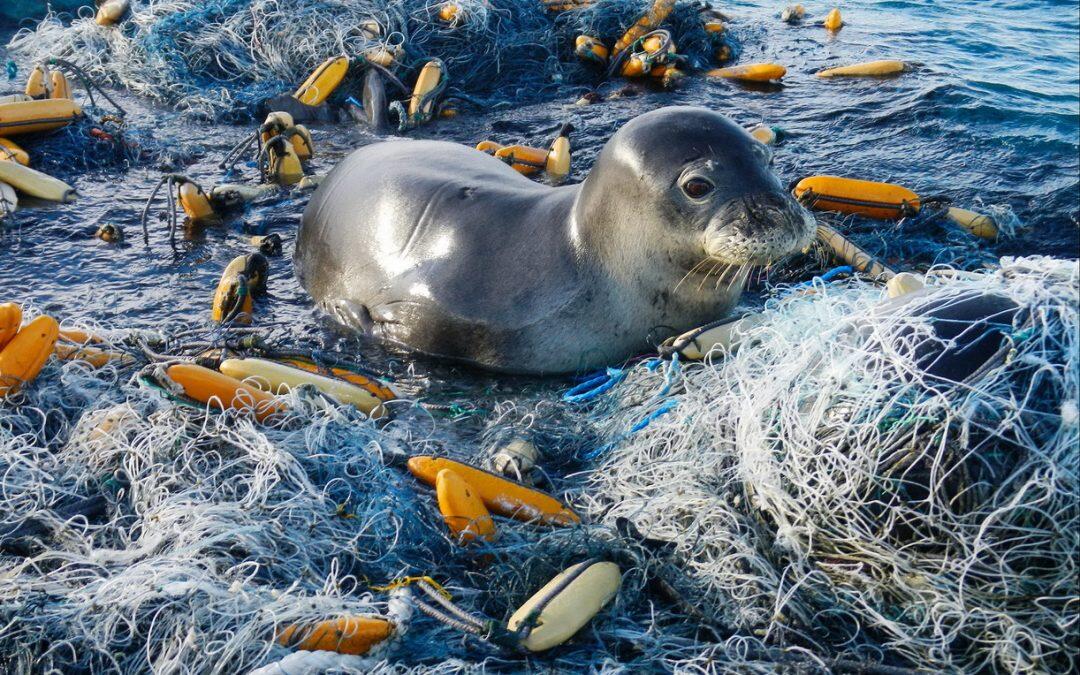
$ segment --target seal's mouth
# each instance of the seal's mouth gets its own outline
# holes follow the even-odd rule
[[[812,241],[816,228],[812,215],[792,198],[784,193],[770,192],[742,196],[727,202],[713,215],[705,231],[705,250],[711,258],[729,265],[744,266],[761,266],[768,265],[808,247]]]

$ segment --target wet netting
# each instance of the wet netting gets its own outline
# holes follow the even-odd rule
[[[1078,443],[1078,268],[1075,260],[1004,259],[999,270],[976,274],[934,270],[927,290],[885,302],[880,287],[858,280],[779,289],[731,352],[715,351],[703,364],[650,358],[576,387],[532,386],[510,399],[501,391],[425,394],[426,377],[407,367],[394,382],[407,400],[391,403],[391,420],[375,420],[302,387],[285,396],[285,410],[259,423],[247,412],[207,410],[152,384],[142,363],[199,336],[178,326],[134,333],[81,325],[130,358],[93,369],[85,362],[51,360],[34,383],[9,399],[0,415],[0,670],[7,672],[479,672],[541,668],[557,672],[669,670],[699,672],[853,671],[897,674],[925,670],[1069,671],[1077,665]],[[483,465],[513,436],[531,437],[541,451],[536,483],[578,511],[584,523],[565,528],[495,517],[498,538],[464,547],[451,540],[431,490],[403,469],[409,455],[439,455]],[[477,635],[415,611],[416,599],[443,587],[468,614],[500,622],[559,571],[592,557],[617,562],[623,585],[614,601],[565,646],[532,656]],[[357,615],[390,618],[394,636],[364,656],[295,649],[278,639],[291,626]],[[982,331],[950,334],[948,318],[973,306],[990,319]]]
[[[613,43],[652,3],[601,0],[570,12],[552,12],[535,0],[457,0],[458,12],[449,22],[438,15],[442,3],[417,0],[389,3],[366,0],[154,0],[133,0],[131,18],[118,27],[97,25],[86,8],[78,18],[55,13],[33,27],[21,30],[8,45],[12,52],[35,61],[55,57],[70,59],[99,80],[170,105],[203,118],[234,119],[250,117],[264,99],[291,91],[323,60],[341,53],[356,59],[373,50],[402,48],[397,73],[407,80],[429,57],[444,61],[450,77],[448,94],[483,104],[519,105],[548,98],[565,82],[583,85],[600,80],[603,74],[573,56],[575,37],[585,33]],[[667,21],[680,52],[691,66],[704,66],[727,37],[706,33],[699,19],[700,3],[678,2]],[[337,94],[342,97],[359,93],[359,78],[354,78]]]
[[[883,304],[881,290],[859,283],[825,285],[771,299],[759,320],[741,336],[736,354],[718,351],[706,365],[651,362],[628,371],[592,412],[604,435],[590,454],[601,458],[581,496],[600,523],[629,523],[663,552],[658,556],[681,572],[675,583],[705,621],[752,644],[793,644],[819,654],[861,655],[877,661],[891,653],[926,671],[1066,672],[1077,668],[1077,571],[1080,500],[1077,462],[1080,372],[1077,361],[1078,268],[1075,260],[1003,259],[1000,271],[975,275],[942,275],[929,291]],[[989,303],[999,329],[992,344],[939,328],[925,317],[946,307],[961,308],[972,302]],[[686,664],[708,670],[708,651]]]

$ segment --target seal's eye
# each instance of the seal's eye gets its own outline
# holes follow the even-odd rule
[[[699,199],[705,196],[714,189],[713,184],[704,178],[694,177],[686,181],[682,185],[682,189],[687,196],[693,199]]]

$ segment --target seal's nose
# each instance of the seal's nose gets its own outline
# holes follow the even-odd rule
[[[745,195],[737,200],[736,208],[742,211],[741,216],[733,219],[744,236],[756,237],[775,233],[777,228],[789,228],[803,218],[797,213],[798,207],[789,196],[772,192]]]

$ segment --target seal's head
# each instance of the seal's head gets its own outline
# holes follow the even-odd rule
[[[810,244],[815,228],[813,217],[786,191],[768,166],[768,149],[737,125],[719,113],[695,107],[667,107],[639,116],[622,127],[605,146],[578,199],[577,221],[583,239],[604,247],[603,241],[617,242],[627,256],[656,258],[661,253],[680,270],[702,269],[705,261],[723,267],[741,269],[772,263]]]

